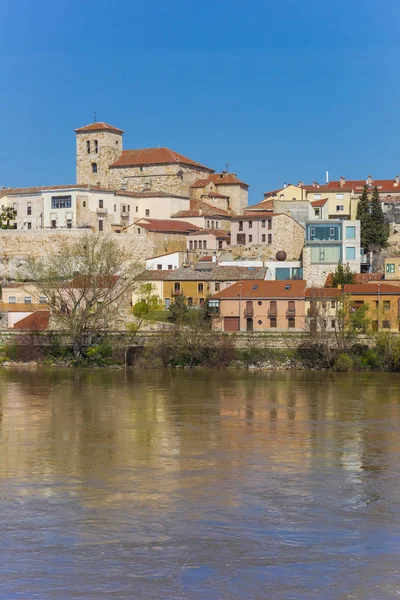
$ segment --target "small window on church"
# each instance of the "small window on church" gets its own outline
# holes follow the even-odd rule
[[[143,172],[143,166],[140,166],[139,168],[140,172]]]
[[[96,140],[94,140],[94,149],[95,153],[98,153],[98,141]]]
[[[92,163],[92,173],[97,173],[98,171],[97,167],[97,163]]]
[[[99,208],[104,208],[104,203],[103,199],[99,199]]]
[[[90,154],[91,150],[90,145],[90,141],[88,141],[86,142],[87,146],[87,153]]]

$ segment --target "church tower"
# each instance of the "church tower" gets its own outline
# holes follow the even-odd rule
[[[109,167],[113,163],[121,156],[123,148],[123,140],[122,138],[124,131],[103,122],[98,122],[76,129],[76,162],[77,184],[88,184],[107,188],[111,187],[110,182]]]

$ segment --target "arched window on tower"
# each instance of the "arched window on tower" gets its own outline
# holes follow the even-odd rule
[[[87,146],[87,153],[90,154],[91,150],[90,146],[90,142],[89,140],[86,142]]]
[[[98,141],[96,140],[94,140],[95,153],[97,154],[98,152]]]
[[[92,163],[92,173],[96,173],[98,172],[97,163]]]

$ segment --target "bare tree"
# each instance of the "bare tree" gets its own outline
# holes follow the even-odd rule
[[[75,359],[81,357],[85,347],[92,344],[95,336],[113,328],[124,304],[128,299],[133,288],[133,279],[139,268],[137,264],[131,262],[116,242],[105,236],[88,233],[77,241],[63,246],[44,260],[33,259],[28,261],[26,268],[30,279],[36,283],[39,293],[46,297],[46,302],[50,309],[52,317],[58,327],[69,334],[72,341]]]

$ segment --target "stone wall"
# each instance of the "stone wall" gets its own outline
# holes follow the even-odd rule
[[[303,251],[303,277],[307,282],[308,287],[324,287],[325,282],[328,274],[334,272],[337,265],[329,264],[311,264],[311,251],[309,247],[305,247]]]
[[[25,231],[11,230],[0,230],[0,279],[11,280],[24,277],[24,263],[29,258],[44,258],[54,252],[61,252],[64,245],[74,243],[86,234],[93,234],[89,229],[75,229],[67,230],[58,230]],[[149,236],[137,236],[126,234],[111,233],[107,235],[118,243],[122,249],[127,252],[132,261],[143,263],[144,268],[144,259],[156,254],[154,246],[156,240]]]
[[[89,184],[104,187],[110,187],[110,183],[111,179],[109,166],[120,157],[123,148],[122,135],[116,132],[106,131],[91,132],[86,132],[78,133],[76,137],[76,162],[77,184]],[[92,168],[93,163],[97,163],[97,173],[93,173]],[[87,150],[87,143],[89,140],[91,150],[90,155]],[[95,152],[95,139],[98,143],[98,153]]]

